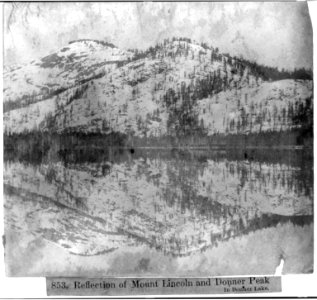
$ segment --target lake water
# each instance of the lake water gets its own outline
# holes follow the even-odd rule
[[[283,273],[310,273],[313,267],[313,164],[311,156],[302,150],[286,151],[268,150],[230,151],[192,150],[184,151],[164,149],[120,149],[82,149],[77,151],[50,151],[45,155],[5,153],[4,172],[6,254],[7,274],[13,276],[77,275],[104,276],[121,275],[158,276],[198,276],[254,274],[273,274],[282,257],[285,261]]]

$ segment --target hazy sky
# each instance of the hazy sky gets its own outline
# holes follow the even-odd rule
[[[312,29],[306,2],[295,2],[273,3],[268,2],[256,3],[245,2],[237,3],[183,3],[80,3],[5,3],[5,41],[5,64],[26,62],[47,55],[66,45],[71,40],[85,38],[107,40],[122,48],[145,48],[156,43],[166,37],[179,36],[188,37],[199,42],[203,41],[233,55],[241,55],[246,58],[265,64],[281,68],[312,67],[313,47]]]

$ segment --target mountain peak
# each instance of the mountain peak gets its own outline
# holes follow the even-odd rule
[[[71,44],[77,43],[92,44],[100,44],[100,45],[112,48],[118,48],[115,45],[109,42],[104,41],[100,40],[90,39],[76,39],[78,40],[73,40],[68,43]]]
[[[11,68],[7,68],[7,72],[4,75],[4,95],[5,102],[11,101],[15,102],[36,97],[42,100],[46,99],[67,89],[102,74],[105,70],[113,67],[119,62],[125,61],[133,55],[127,51],[119,49],[112,44],[104,41],[84,39],[80,40],[72,41],[66,46],[42,58],[19,67]],[[11,103],[10,107],[16,107],[16,104]]]

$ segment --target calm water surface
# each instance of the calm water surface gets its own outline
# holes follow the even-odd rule
[[[293,265],[288,267],[289,272],[311,272],[313,257],[312,241],[313,231],[313,160],[302,151],[275,151],[271,150],[240,152],[210,151],[145,150],[137,149],[133,151],[113,149],[103,150],[91,149],[87,150],[50,152],[45,156],[30,154],[17,155],[5,152],[4,175],[5,209],[5,223],[7,242],[7,271],[12,275],[56,274],[67,275],[81,275],[81,265],[87,273],[97,271],[102,275],[148,274],[153,275],[178,274],[215,275],[274,272],[273,267],[281,257]],[[33,262],[23,263],[17,259],[19,251],[24,254],[37,252]],[[244,246],[250,253],[249,259],[240,257],[243,268],[234,267]],[[225,253],[226,264],[219,261],[213,263],[219,253]],[[261,248],[274,260],[266,263],[264,254],[255,252]],[[65,266],[57,271],[51,262],[59,257],[58,263]],[[129,260],[132,252],[135,261]],[[204,269],[201,264],[211,264]],[[123,263],[118,264],[119,257]]]

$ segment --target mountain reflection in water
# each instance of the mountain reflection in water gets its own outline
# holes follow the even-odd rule
[[[5,153],[4,173],[5,217],[6,232],[18,232],[28,236],[32,239],[40,238],[59,246],[74,255],[91,256],[105,254],[129,247],[146,245],[164,254],[173,257],[188,256],[217,246],[221,243],[269,227],[274,228],[279,224],[290,222],[299,226],[313,223],[313,175],[312,160],[306,157],[304,151],[277,151],[240,153],[236,152],[206,151],[148,150],[135,149],[133,153],[126,150],[113,149],[103,150],[90,149],[74,151],[61,150],[53,153],[48,153],[45,157],[33,155],[33,159],[26,159],[15,154]]]

